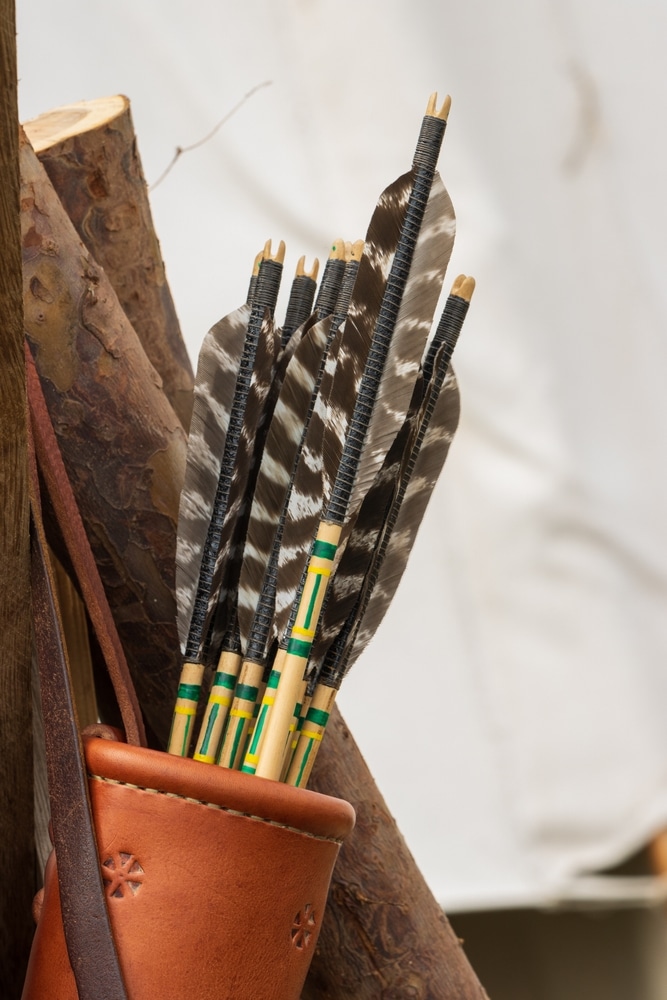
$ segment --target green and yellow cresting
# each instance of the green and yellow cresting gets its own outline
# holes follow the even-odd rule
[[[304,718],[286,778],[286,783],[298,787],[304,787],[307,783],[337,695],[337,690],[322,684],[317,684],[310,704]]]
[[[322,521],[312,548],[303,589],[295,621],[284,650],[279,651],[273,670],[279,670],[280,686],[266,691],[250,750],[246,757],[242,770],[275,780],[280,779],[287,743],[291,738],[291,726],[295,706],[300,699],[300,688],[311,651],[322,606],[333,569],[333,565],[342,529],[340,525]],[[252,750],[255,743],[258,749]]]
[[[190,745],[193,721],[196,714],[204,672],[204,664],[185,662],[181,672],[168,746],[169,753],[181,756],[187,756]]]
[[[239,769],[246,751],[246,743],[252,720],[256,717],[259,707],[257,703],[264,670],[263,665],[250,661],[245,661],[242,667],[231,710],[218,761],[221,766]]]
[[[274,704],[276,692],[281,675],[281,670],[274,667],[270,674],[253,733],[241,770],[245,773],[254,774],[256,773],[269,715]]]
[[[214,763],[222,734],[234,694],[241,657],[234,653],[223,653],[220,659],[219,668],[214,679],[201,729],[200,737],[193,758],[206,763]],[[223,666],[227,666],[227,670],[219,669]]]

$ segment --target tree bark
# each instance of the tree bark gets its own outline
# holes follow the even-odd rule
[[[161,376],[165,393],[185,428],[189,426],[192,404],[193,373],[176,314],[152,220],[128,99],[119,96],[83,102],[56,109],[24,124],[24,128],[82,242],[105,272],[149,359]]]
[[[179,645],[176,631],[173,586],[176,520],[185,458],[185,434],[161,387],[160,378],[148,359],[105,274],[82,245],[45,172],[26,139],[21,140],[21,221],[23,253],[25,326],[68,473],[72,481],[144,712],[160,744],[166,743],[179,667]]]
[[[26,404],[23,346],[19,202],[17,83],[14,0],[0,0],[0,345],[2,356],[0,372],[0,563],[3,572],[0,584],[0,868],[2,872],[0,898],[0,980],[4,997],[19,997],[32,933],[31,902],[35,887],[31,721],[31,625],[29,575],[29,514],[27,485]]]
[[[422,877],[340,713],[335,708],[317,758],[309,787],[316,791],[345,798],[353,805],[357,813],[356,827],[343,845],[334,871],[325,918],[302,1000],[399,1000],[482,1000],[486,996],[445,916]]]

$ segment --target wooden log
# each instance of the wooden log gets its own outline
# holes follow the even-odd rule
[[[355,828],[344,844],[335,868],[324,922],[302,1000],[392,1000],[402,998],[420,1000],[482,1000],[486,996],[440,906],[433,897],[409,851],[338,709],[334,708],[308,787],[325,794],[339,795],[351,802],[358,814]]]
[[[151,362],[162,377],[164,390],[185,429],[189,426],[192,404],[193,373],[176,314],[152,220],[128,99],[122,96],[114,96],[65,106],[43,114],[23,126],[81,239],[99,265],[103,267]]]
[[[179,673],[179,654],[173,588],[176,519],[185,458],[185,434],[161,387],[161,379],[149,361],[106,276],[81,243],[44,170],[25,137],[20,146],[21,182],[21,216],[25,325],[66,466],[76,494],[146,717],[160,744],[166,742],[176,683],[169,670]]]
[[[27,478],[26,402],[23,348],[19,202],[17,82],[14,0],[0,0],[0,348],[2,360],[0,367],[0,553],[1,578],[0,583],[0,871],[0,992],[9,1000],[20,995],[32,932],[30,909],[35,886],[31,720],[31,625],[29,572],[29,516]]]

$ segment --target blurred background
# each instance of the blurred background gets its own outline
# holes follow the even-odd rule
[[[667,281],[664,112],[667,86],[663,63],[667,8],[647,0],[540,0],[454,4],[425,0],[333,4],[320,0],[246,0],[240,3],[115,0],[113,4],[21,0],[17,3],[20,113],[24,121],[61,104],[119,93],[129,96],[146,179],[155,185],[179,148],[197,144],[249,91],[258,88],[208,141],[181,156],[150,194],[173,297],[193,361],[208,327],[244,301],[253,258],[268,238],[287,241],[285,287],[300,255],[324,261],[332,240],[362,238],[379,192],[409,166],[428,95],[451,93],[453,104],[439,168],[458,214],[457,238],[447,284],[461,271],[476,276],[478,286],[455,360],[462,398],[462,421],[398,595],[377,637],[340,693],[343,712],[433,891],[452,919],[491,998],[646,1000],[667,996],[663,881],[651,846],[667,826],[667,404]],[[427,709],[416,727],[410,713],[410,675],[427,676]]]

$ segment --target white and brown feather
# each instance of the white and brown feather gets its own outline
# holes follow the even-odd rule
[[[242,643],[245,648],[252,630],[254,617],[261,598],[268,604],[274,604],[275,596],[265,592],[265,587],[275,589],[275,580],[270,580],[276,570],[277,550],[282,540],[282,530],[290,487],[293,479],[316,384],[331,323],[328,318],[317,323],[304,335],[287,368],[266,440],[253,501],[240,580],[238,609]]]
[[[234,395],[238,370],[242,355],[251,308],[246,304],[224,318],[209,331],[200,350],[195,387],[193,414],[190,428],[184,485],[181,495],[179,511],[176,562],[176,584],[179,636],[184,651],[187,638],[198,579],[203,544],[212,515],[221,462]]]
[[[459,418],[459,393],[454,373],[449,372],[440,391],[436,386],[431,395],[432,415],[424,421],[424,410],[418,418],[413,417],[412,446],[406,449],[404,466],[398,482],[394,478],[394,492],[390,516],[384,518],[381,528],[373,531],[375,550],[361,585],[357,574],[353,585],[358,587],[355,601],[324,659],[319,678],[322,682],[337,687],[375,633],[387,610],[402,576],[428,502],[447,455]],[[422,432],[414,436],[415,424]],[[355,545],[363,545],[363,541],[355,539]],[[411,474],[407,474],[406,465],[411,466]],[[352,603],[347,596],[347,608]]]

